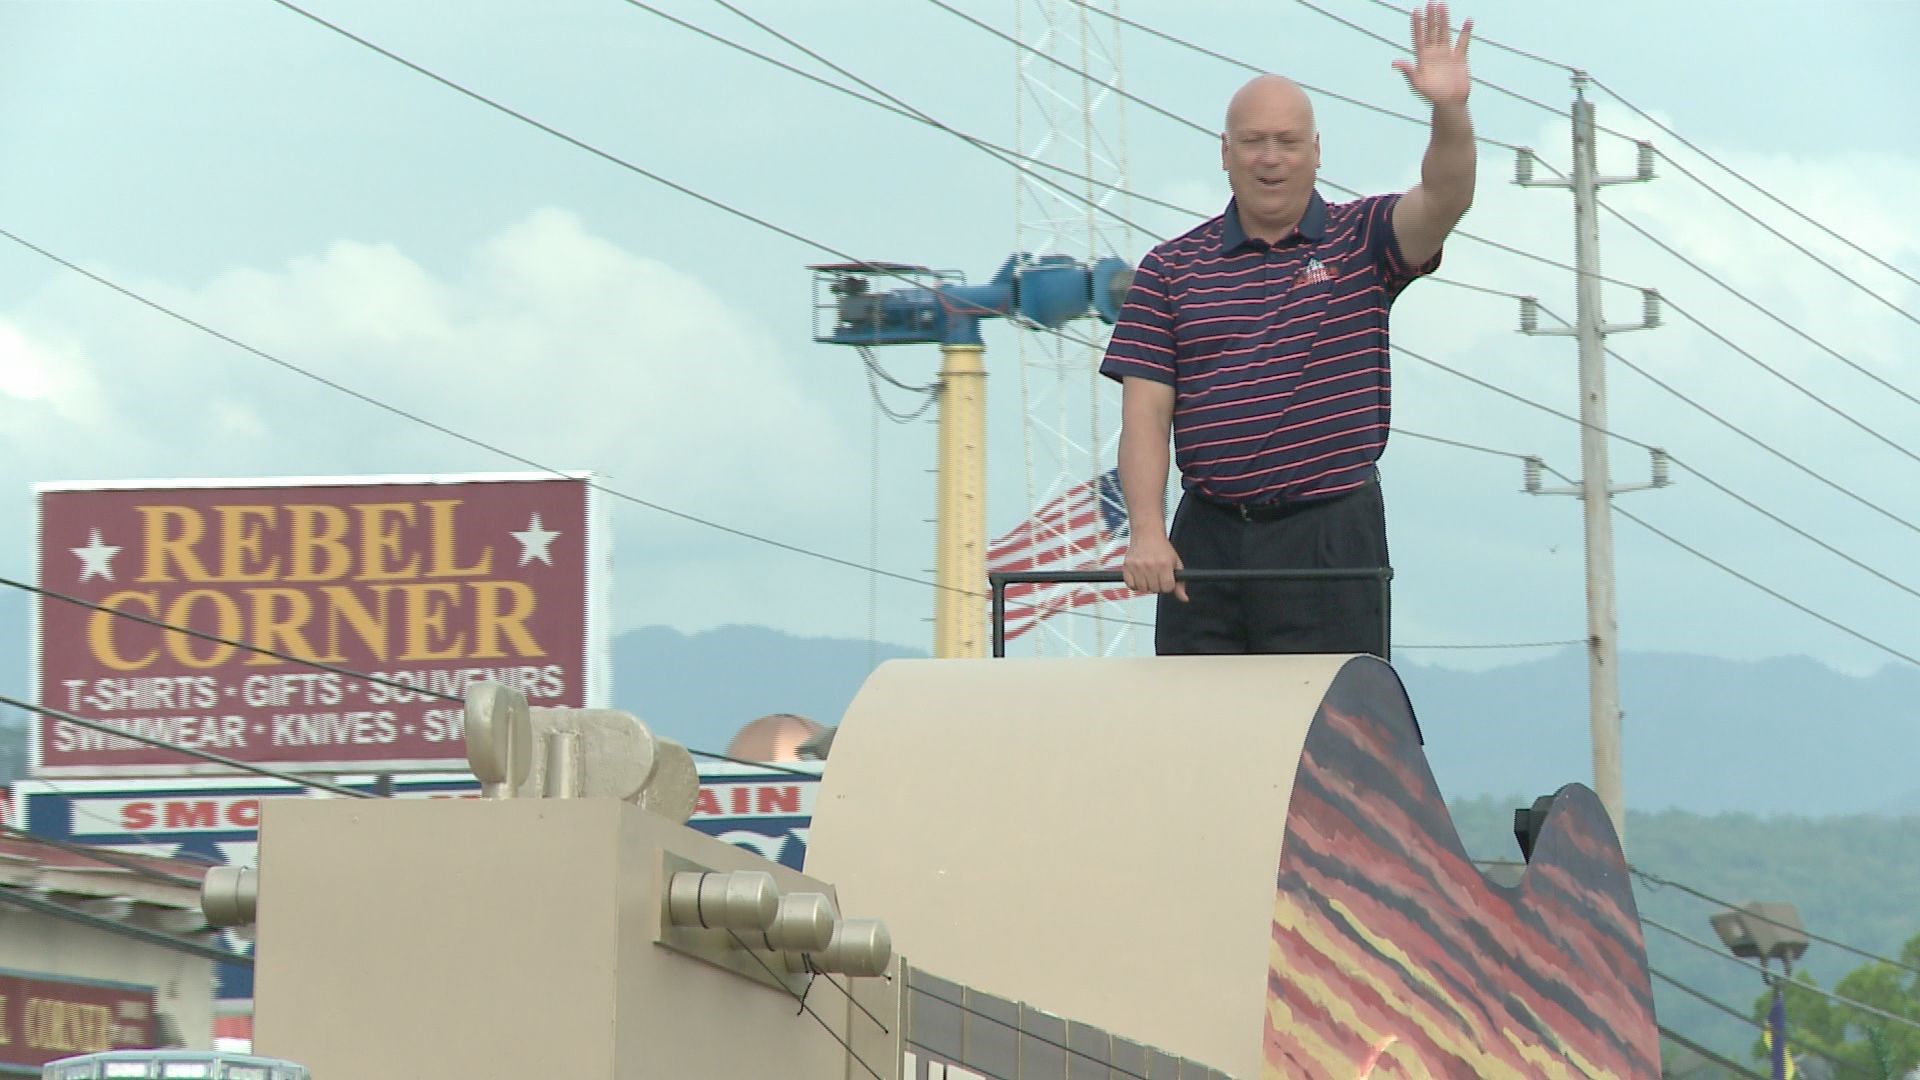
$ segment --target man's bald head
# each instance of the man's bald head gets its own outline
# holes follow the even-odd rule
[[[1222,168],[1228,173],[1240,222],[1248,235],[1276,242],[1300,221],[1310,202],[1320,162],[1319,142],[1310,99],[1296,83],[1277,75],[1261,75],[1244,84],[1229,101],[1221,144]]]
[[[1225,119],[1225,131],[1230,137],[1234,132],[1252,127],[1263,128],[1278,123],[1316,134],[1312,104],[1304,91],[1290,79],[1275,74],[1263,74],[1250,80],[1239,88],[1229,101]]]

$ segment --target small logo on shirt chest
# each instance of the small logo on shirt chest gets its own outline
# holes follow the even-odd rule
[[[1310,258],[1307,264],[1296,276],[1295,282],[1296,287],[1309,286],[1331,282],[1335,279],[1332,271],[1317,258]]]

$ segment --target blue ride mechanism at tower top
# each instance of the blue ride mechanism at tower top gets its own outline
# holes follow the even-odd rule
[[[917,344],[980,345],[980,319],[1005,318],[1054,331],[1077,319],[1093,315],[1110,325],[1115,322],[1132,279],[1132,267],[1120,258],[1106,257],[1090,263],[1065,255],[1022,255],[1010,255],[986,284],[968,285],[960,274],[912,264],[885,262],[849,262],[809,265],[815,276],[815,342],[857,346]],[[822,329],[822,313],[832,316],[829,325]],[[889,282],[906,282],[902,288],[885,288]]]

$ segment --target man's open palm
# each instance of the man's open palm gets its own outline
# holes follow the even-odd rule
[[[1435,106],[1462,104],[1466,101],[1470,85],[1467,57],[1469,39],[1473,24],[1469,18],[1462,27],[1457,42],[1452,41],[1445,3],[1427,3],[1423,9],[1416,5],[1411,12],[1411,22],[1414,57],[1412,61],[1395,61],[1393,66],[1403,74],[1414,92]]]

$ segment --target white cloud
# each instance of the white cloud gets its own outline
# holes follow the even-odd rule
[[[555,468],[593,468],[610,486],[665,504],[783,535],[818,533],[858,504],[845,486],[822,481],[858,472],[856,452],[800,366],[746,315],[700,280],[595,236],[573,214],[538,211],[486,238],[463,268],[437,275],[391,245],[341,241],[277,269],[235,268],[199,288],[147,285],[164,303],[242,341],[382,401]],[[185,328],[162,324],[118,298],[69,294],[57,283],[49,307],[87,306],[78,343],[51,347],[0,324],[0,407],[25,415],[74,449],[12,458],[16,492],[34,480],[493,471],[525,468],[325,388]],[[713,545],[713,535],[673,521],[616,507],[637,619],[662,616],[641,598],[661,545]],[[678,591],[730,596],[733,571],[718,563],[675,581]],[[752,605],[741,600],[723,614],[749,619]]]
[[[25,411],[24,406],[41,406],[67,421],[85,423],[96,417],[100,406],[97,385],[81,362],[77,350],[69,341],[35,339],[19,326],[0,320],[0,406]]]
[[[1852,425],[1855,420],[1918,452],[1913,404],[1875,385],[1767,316],[1770,312],[1908,392],[1920,394],[1915,324],[1783,244],[1668,166],[1654,182],[1605,189],[1603,199],[1758,303],[1759,311],[1647,244],[1610,215],[1602,215],[1603,273],[1655,287],[1736,344],[1839,407],[1838,417],[1670,310],[1663,327],[1611,337],[1612,348],[1780,451],[1911,520],[1920,520],[1918,464]],[[1559,637],[1584,636],[1577,503],[1504,498],[1518,485],[1518,465],[1402,441],[1388,459],[1402,493],[1396,523],[1405,629],[1454,627],[1464,641],[1500,636],[1486,625],[1490,608],[1523,634],[1558,613]],[[1843,668],[1872,669],[1890,657],[1802,615],[1618,517],[1615,526],[1622,634],[1627,648],[1702,649],[1742,658],[1804,651]],[[1757,580],[1896,648],[1920,652],[1909,631],[1912,600],[1741,506],[1681,468],[1671,490],[1620,496],[1617,503]],[[1611,361],[1609,427],[1666,447],[1707,474],[1837,547],[1902,579],[1912,534],[1807,477]],[[1577,410],[1576,345],[1572,339],[1516,336],[1516,305],[1424,282],[1395,309],[1396,341],[1566,412]],[[1893,262],[1913,261],[1915,230],[1899,225],[1899,194],[1920,182],[1920,161],[1899,157],[1811,159],[1707,147],[1714,155]],[[1578,473],[1577,429],[1412,362],[1401,361],[1397,374],[1396,415],[1402,426],[1542,456],[1565,472]],[[1572,206],[1566,191],[1516,189],[1499,151],[1481,159],[1481,187],[1466,229],[1571,262]],[[1920,306],[1920,292],[1746,190],[1690,153],[1657,136],[1656,142],[1780,229],[1907,310]],[[1456,237],[1442,275],[1539,297],[1561,315],[1572,317],[1573,274],[1498,254]],[[1646,479],[1645,454],[1617,443],[1612,448],[1615,484]],[[1610,287],[1604,295],[1608,322],[1637,322],[1639,305],[1633,292]],[[1601,160],[1603,173],[1631,171],[1631,151],[1619,150]],[[1633,132],[1632,119],[1602,111],[1601,123]],[[1553,146],[1565,136],[1548,125],[1535,145]],[[1545,557],[1550,542],[1562,544],[1560,558]]]

